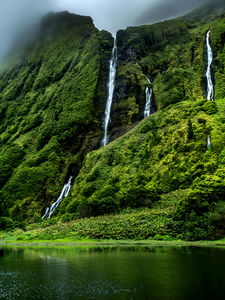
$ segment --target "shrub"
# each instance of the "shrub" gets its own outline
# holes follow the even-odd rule
[[[211,204],[218,201],[223,200],[225,191],[225,181],[217,176],[208,175],[206,176],[201,176],[201,178],[197,178],[194,182],[192,186],[193,189],[179,202],[175,214],[175,218],[181,219],[187,214],[193,211],[199,215],[209,211]]]
[[[77,211],[77,209],[79,205],[79,201],[76,199],[75,199],[70,203],[69,204],[67,207],[68,214],[69,213],[76,213]]]
[[[99,171],[98,168],[95,168],[91,173],[87,175],[86,182],[91,182],[96,180],[99,175]]]
[[[214,212],[209,215],[209,219],[211,224],[211,226],[209,230],[209,236],[212,240],[224,238],[225,234],[225,202],[218,202],[215,207]]]
[[[215,102],[213,101],[206,101],[204,105],[202,107],[205,112],[210,115],[213,114],[215,114],[218,110]]]
[[[90,203],[92,210],[92,212],[95,214],[93,215],[98,215],[109,214],[117,212],[119,209],[119,204],[110,196],[108,196],[98,201],[96,201],[92,203]]]
[[[147,207],[151,208],[152,202],[159,200],[159,197],[157,193],[154,188],[151,188],[147,189],[143,186],[138,186],[140,187],[133,187],[123,191],[123,194],[119,196],[120,200],[119,202],[120,208],[124,208],[128,207],[132,208]]]
[[[82,191],[82,195],[88,198],[89,197],[94,193],[96,189],[96,185],[92,182],[93,183],[86,184]]]
[[[69,213],[67,213],[63,215],[61,219],[61,222],[64,223],[69,222],[73,220],[76,220],[77,218],[77,214],[73,213],[75,214]]]
[[[115,188],[110,185],[106,185],[106,186],[101,189],[101,190],[97,192],[95,197],[99,199],[100,200],[109,196],[114,197],[115,192]]]
[[[174,226],[176,227],[178,233],[176,238],[188,241],[204,240],[208,239],[209,229],[210,223],[209,219],[209,215],[210,214],[206,213],[201,216],[199,216],[193,211],[191,211],[189,215],[188,213],[185,218],[181,221],[175,221],[173,225]]]
[[[11,230],[15,228],[15,223],[11,218],[7,217],[0,217],[0,230]]]

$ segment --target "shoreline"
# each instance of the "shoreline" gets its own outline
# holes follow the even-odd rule
[[[173,246],[196,247],[221,247],[225,248],[225,241],[196,241],[192,242],[186,241],[170,241],[148,240],[102,240],[96,241],[98,240],[88,241],[87,240],[81,241],[58,240],[53,241],[47,240],[43,241],[39,240],[29,241],[31,242],[25,241],[14,241],[16,240],[8,241],[0,240],[0,247],[40,247],[73,247],[84,246],[89,247],[94,246],[92,247],[101,246],[147,246],[151,247],[160,246],[164,246],[168,247]]]

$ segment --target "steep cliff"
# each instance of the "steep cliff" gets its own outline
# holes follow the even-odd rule
[[[193,211],[198,215],[213,211],[217,203],[223,200],[223,195],[225,187],[224,174],[224,104],[225,98],[223,86],[224,74],[224,45],[225,17],[221,12],[189,22],[186,17],[148,26],[133,27],[117,32],[118,64],[118,72],[112,108],[112,123],[111,132],[113,138],[113,131],[126,125],[142,120],[145,101],[145,87],[149,85],[146,76],[151,79],[157,111],[141,122],[128,133],[102,148],[87,155],[69,197],[64,199],[59,212],[74,214],[78,216],[87,216],[112,212],[125,208],[150,207],[157,201],[159,195],[177,190],[184,190],[185,195],[177,205],[173,218],[184,218]],[[206,31],[211,30],[210,41],[213,52],[213,62],[211,72],[214,85],[214,101],[206,101],[207,90],[206,73],[207,64]],[[207,151],[207,140],[210,135],[211,145]]]
[[[59,195],[63,183],[67,180],[69,175],[75,176],[86,153],[96,147],[102,136],[102,119],[107,93],[108,62],[113,43],[113,39],[108,32],[97,30],[94,26],[91,18],[79,16],[65,12],[49,15],[43,19],[39,36],[16,57],[17,63],[12,64],[13,55],[11,55],[11,65],[2,70],[0,77],[0,134],[1,148],[0,159],[1,173],[0,184],[1,190],[0,194],[1,210],[1,215],[11,215],[21,219],[31,219],[35,213],[40,214],[43,209]],[[23,215],[17,212],[23,210]]]
[[[49,15],[43,19],[40,33],[37,39],[20,53],[16,63],[2,71],[0,75],[0,113],[1,117],[0,130],[1,147],[0,158],[1,175],[0,180],[1,189],[0,194],[1,214],[17,220],[33,222],[43,215],[46,207],[53,203],[59,195],[64,184],[73,175],[71,192],[61,203],[54,216],[58,214],[59,219],[66,214],[74,218],[117,212],[126,208],[152,207],[163,194],[177,191],[183,196],[170,218],[182,218],[194,211],[199,216],[214,209],[217,202],[221,201],[225,185],[223,172],[224,166],[224,108],[225,91],[223,87],[224,79],[224,56],[225,16],[221,7],[213,13],[201,14],[197,11],[184,17],[151,25],[132,27],[117,32],[117,73],[111,113],[111,122],[109,128],[110,144],[99,149],[103,133],[102,124],[107,96],[109,64],[113,41],[111,34],[105,31],[98,31],[94,26],[91,18],[72,15],[67,12]],[[206,100],[207,84],[205,76],[207,63],[206,32],[211,29],[210,40],[213,53],[212,77],[214,86],[215,102]],[[153,88],[153,98],[150,116],[143,120],[146,98],[145,87]],[[207,150],[207,140],[210,136],[211,146]]]

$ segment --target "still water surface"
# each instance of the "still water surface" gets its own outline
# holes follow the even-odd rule
[[[11,248],[5,247],[0,250],[0,299],[88,299],[157,299],[161,300],[172,299],[224,299],[225,289],[225,250],[218,248],[184,247],[151,247],[147,246],[127,247],[106,246],[108,247],[96,247],[38,248]]]

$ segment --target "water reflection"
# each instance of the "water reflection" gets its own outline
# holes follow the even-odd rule
[[[222,296],[225,291],[225,277],[224,273],[225,257],[225,250],[217,248],[183,247],[116,246],[105,246],[103,247],[76,247],[54,248],[5,248],[0,251],[0,299],[180,299],[216,299]]]

